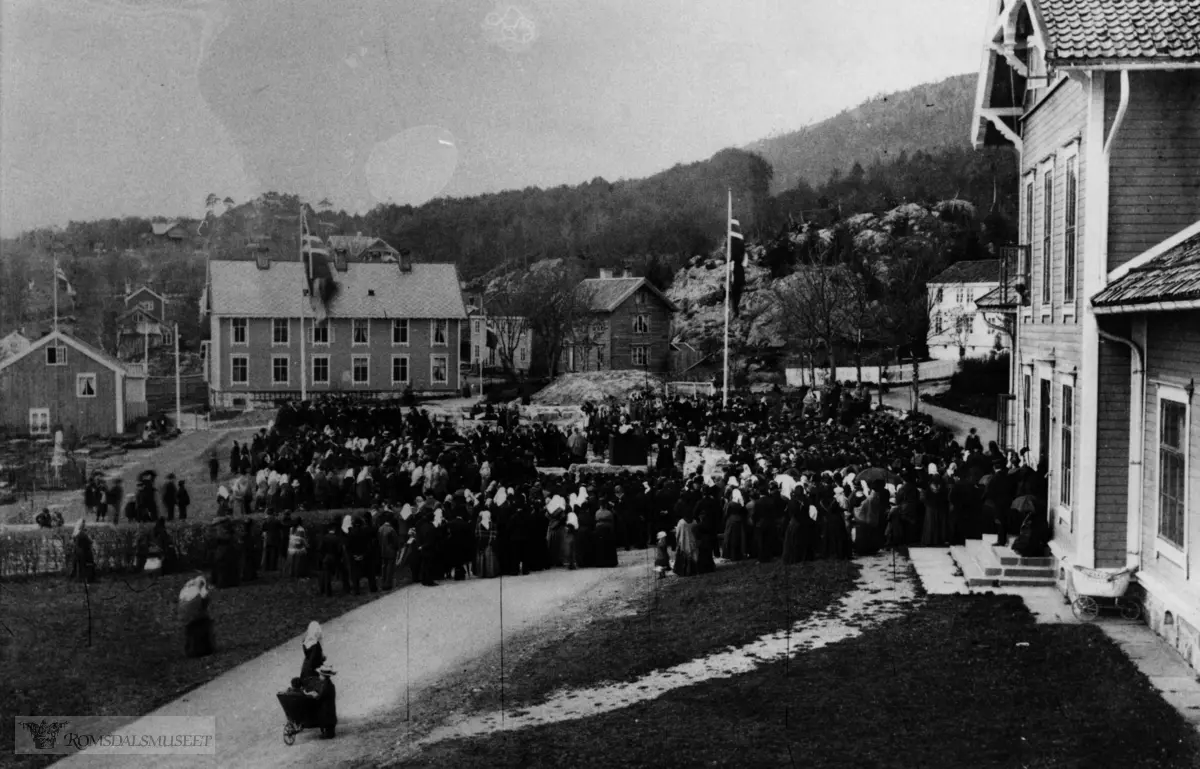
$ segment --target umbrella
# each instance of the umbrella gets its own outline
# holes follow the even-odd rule
[[[1036,513],[1038,509],[1035,497],[1031,495],[1024,495],[1014,499],[1011,505],[1012,510],[1025,514]]]
[[[879,480],[883,480],[886,483],[891,483],[898,484],[902,482],[900,476],[893,472],[877,467],[873,467],[862,471],[855,476],[855,481],[863,481],[868,484],[872,484]]]

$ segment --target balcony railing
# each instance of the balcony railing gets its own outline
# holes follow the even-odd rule
[[[1030,245],[1011,245],[999,248],[1000,264],[1000,290],[999,303],[1005,306],[1029,306],[1030,302],[1031,268]]]

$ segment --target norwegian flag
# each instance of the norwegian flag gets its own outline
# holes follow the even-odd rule
[[[729,301],[734,317],[738,317],[740,301],[745,283],[744,261],[745,257],[744,237],[740,229],[739,220],[731,218],[729,222],[729,236],[730,240],[729,259],[730,263],[729,268],[732,272]]]

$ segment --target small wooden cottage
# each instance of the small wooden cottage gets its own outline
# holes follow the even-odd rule
[[[114,435],[124,433],[126,426],[147,413],[144,374],[130,371],[117,359],[62,331],[53,331],[29,346],[25,351],[0,362],[0,430],[11,435],[49,437],[59,430],[77,437]]]
[[[668,372],[670,365],[673,315],[678,309],[670,299],[645,278],[632,277],[627,272],[616,278],[611,271],[602,271],[600,278],[582,280],[579,288],[588,307],[587,317],[564,344],[560,370],[566,373],[631,369],[663,374]]]

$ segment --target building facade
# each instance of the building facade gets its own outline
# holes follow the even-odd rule
[[[982,310],[975,302],[999,287],[1000,265],[999,260],[973,260],[954,264],[927,283],[930,312],[930,329],[927,343],[930,357],[939,360],[957,360],[968,357],[979,358],[1008,351],[1009,344],[1002,315]]]
[[[503,368],[506,354],[509,358],[514,371],[525,373],[529,370],[532,358],[532,335],[527,318],[494,316],[476,310],[470,313],[470,365],[477,368],[481,363],[485,368]]]
[[[1021,173],[1020,264],[1024,292],[1011,310],[1016,322],[1014,440],[1048,468],[1052,552],[1059,564],[1060,587],[1069,588],[1071,567],[1137,567],[1151,626],[1168,638],[1195,667],[1200,667],[1200,433],[1193,417],[1195,380],[1200,374],[1200,257],[1196,253],[1200,222],[1200,67],[1199,0],[1148,3],[1122,0],[997,0],[985,43],[972,132],[976,144],[1012,145],[1019,152]]]
[[[145,386],[144,375],[130,370],[109,355],[61,331],[54,331],[29,345],[23,352],[0,361],[0,426],[7,434],[48,438],[59,430],[76,438],[121,434],[132,421],[146,415]]]
[[[616,277],[602,271],[601,277],[582,281],[579,289],[587,306],[587,315],[564,345],[559,369],[566,373],[614,370],[644,370],[652,373],[667,374],[670,367],[673,317],[678,307],[646,279],[627,276]]]
[[[358,394],[367,397],[397,397],[410,387],[417,393],[449,394],[460,389],[460,346],[466,330],[466,315],[454,264],[433,264],[340,262],[333,276],[337,288],[324,320],[318,322],[306,294],[304,265],[300,261],[281,262],[262,259],[212,261],[209,297],[210,336],[206,358],[211,404],[222,407],[246,407],[253,403],[324,393]]]
[[[126,295],[124,300],[125,309],[118,319],[118,354],[122,359],[143,358],[147,349],[174,345],[173,329],[166,324],[167,299],[144,285]]]

